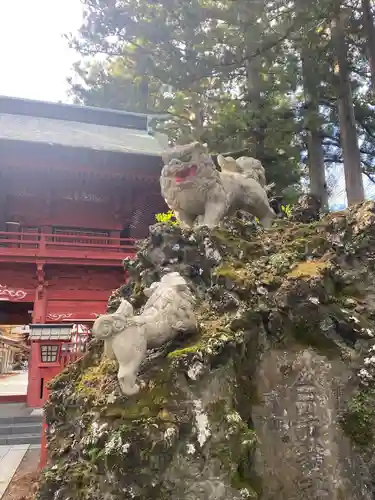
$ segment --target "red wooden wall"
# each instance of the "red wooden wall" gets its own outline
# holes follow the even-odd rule
[[[108,298],[111,292],[124,283],[124,273],[120,264],[117,268],[104,267],[62,266],[46,266],[45,271],[45,321],[56,322],[71,319],[89,319],[94,320],[97,314],[101,314],[105,312]],[[36,266],[23,264],[0,264],[0,312],[2,302],[9,302],[34,303],[38,283],[36,277]]]
[[[9,300],[19,302],[33,302],[35,297],[35,290],[37,285],[36,270],[34,265],[30,264],[20,264],[0,263],[0,306],[2,300]]]
[[[78,315],[81,318],[94,320],[97,314],[105,313],[108,298],[111,292],[120,286],[124,283],[124,273],[120,265],[116,269],[108,268],[93,268],[77,266],[48,266],[46,274],[46,281],[48,282],[47,293],[47,321],[58,321],[77,318]]]

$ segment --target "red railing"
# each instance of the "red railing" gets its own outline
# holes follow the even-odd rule
[[[121,258],[121,254],[135,254],[134,240],[107,236],[78,235],[74,234],[65,234],[61,233],[57,234],[31,233],[11,232],[0,232],[0,256],[9,255],[13,257],[18,256],[31,256],[44,258],[53,257],[99,258]]]

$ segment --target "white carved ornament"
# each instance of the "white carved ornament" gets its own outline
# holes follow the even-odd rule
[[[58,321],[71,318],[73,315],[73,313],[49,313],[48,315],[47,313],[47,318],[51,320]]]
[[[7,297],[11,300],[20,300],[24,299],[27,295],[27,291],[20,289],[16,289],[10,288],[6,285],[1,285],[0,283],[0,300],[2,296],[3,297]]]
[[[74,319],[74,313],[51,313],[47,314],[47,319],[55,321],[60,321],[68,319]],[[89,313],[88,315],[96,319],[98,316],[98,314],[96,313]]]
[[[78,191],[71,193],[67,193],[63,195],[63,199],[73,201],[87,201],[97,203],[103,203],[107,201],[107,199],[103,196],[93,193],[79,192]]]

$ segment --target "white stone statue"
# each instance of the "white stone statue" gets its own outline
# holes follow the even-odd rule
[[[118,378],[121,389],[124,394],[129,396],[139,392],[139,386],[136,381],[139,367],[145,356],[147,348],[159,347],[171,340],[181,333],[191,334],[197,331],[197,323],[193,309],[195,302],[195,298],[191,292],[184,278],[178,272],[171,272],[162,277],[160,281],[152,284],[145,292],[148,299],[141,314],[134,316],[133,307],[124,299],[115,313],[101,316],[94,323],[92,330],[94,337],[105,340],[105,352],[107,356],[117,359],[119,365]]]
[[[234,158],[229,156],[225,157],[222,155],[218,155],[217,161],[222,170],[228,171],[235,172],[242,174],[247,178],[252,178],[257,181],[267,192],[274,187],[274,183],[266,185],[266,180],[265,169],[260,161],[252,157],[244,156],[240,157],[235,160]]]
[[[244,210],[257,217],[265,228],[270,227],[275,214],[269,204],[267,193],[258,180],[241,172],[224,169],[220,173],[216,168],[206,148],[197,142],[183,146],[178,146],[165,151],[163,158],[165,164],[162,170],[160,181],[162,194],[170,209],[174,210],[176,217],[182,224],[191,227],[195,225],[205,225],[211,228],[219,224],[223,217],[233,214],[237,210]]]

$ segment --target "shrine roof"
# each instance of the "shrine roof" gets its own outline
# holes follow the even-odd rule
[[[73,324],[31,324],[30,327],[30,331],[29,338],[32,340],[70,340]]]
[[[81,106],[11,98],[0,96],[0,140],[9,140],[33,142],[85,148],[93,150],[160,156],[163,150],[163,144],[151,133],[149,124],[152,119],[161,116],[126,112]]]

